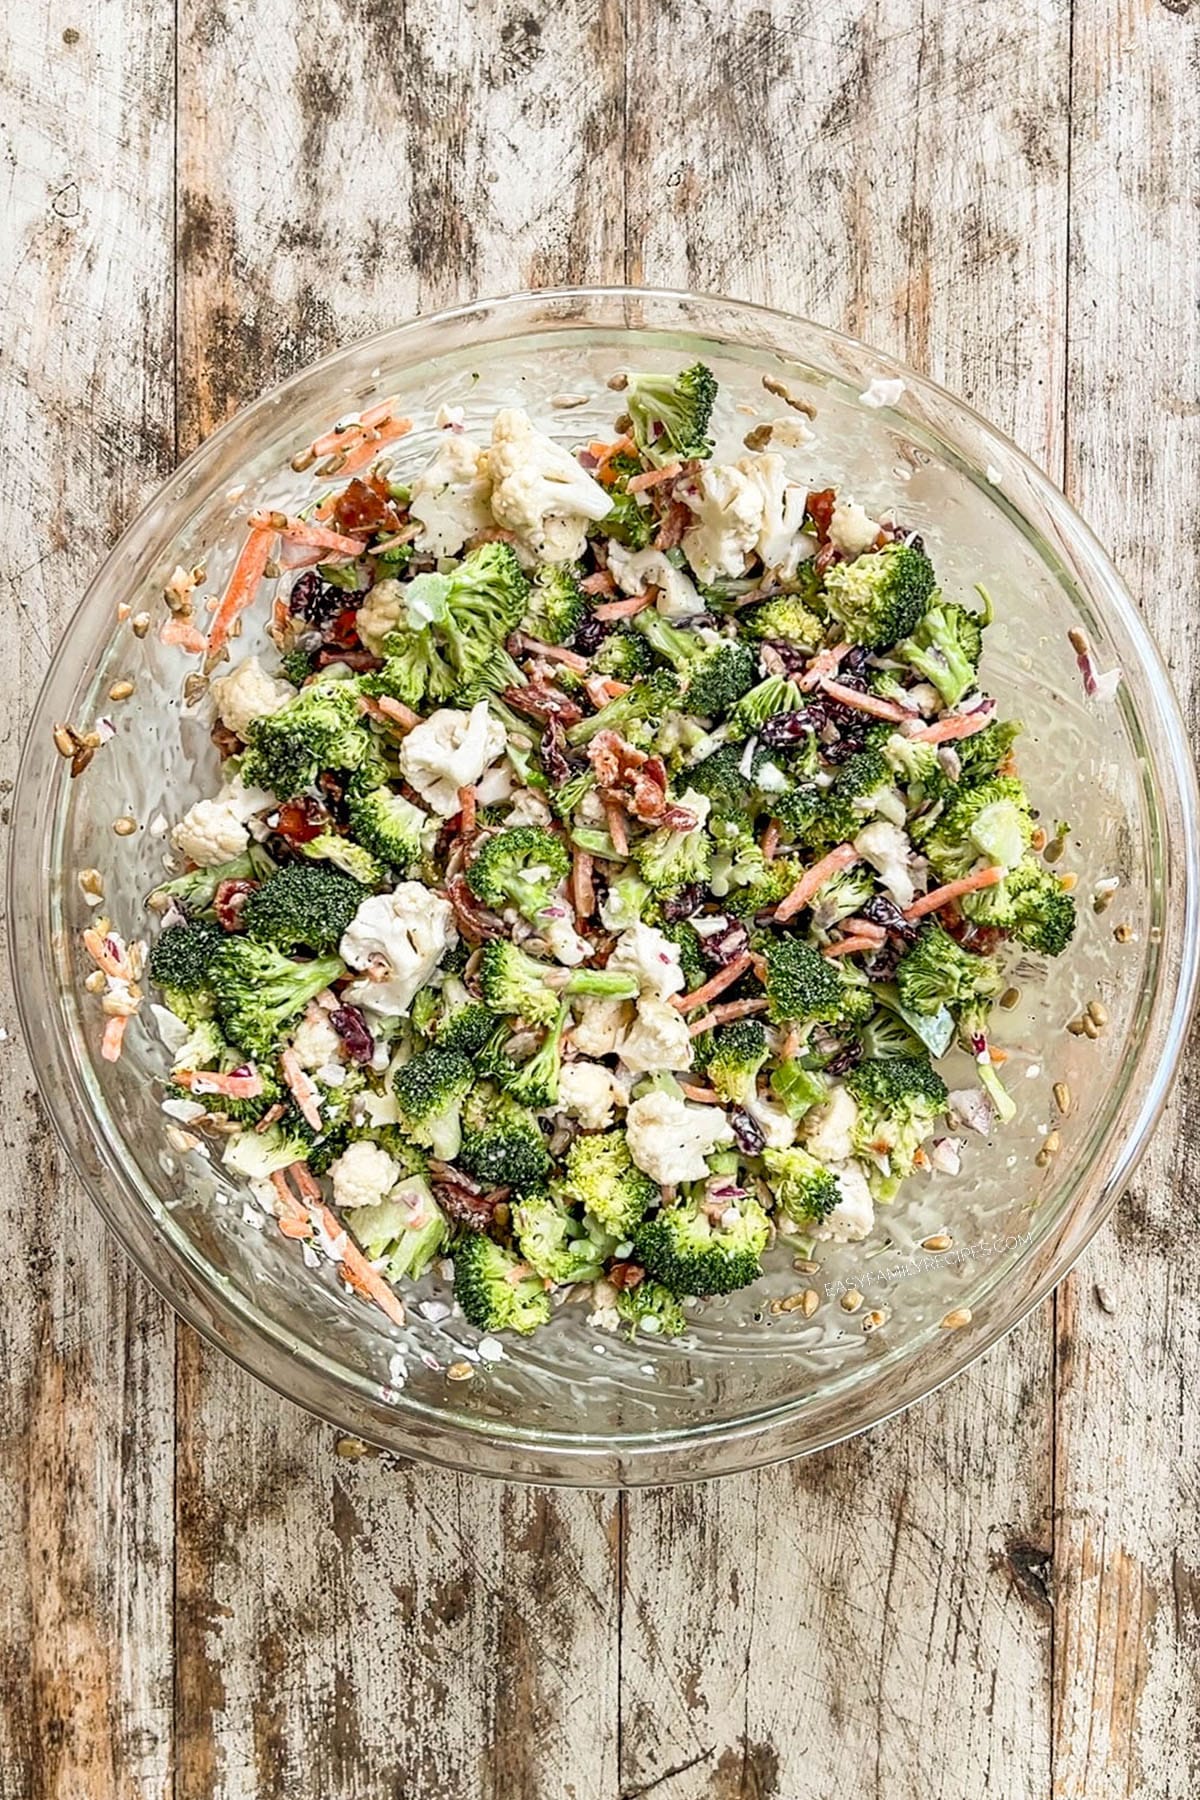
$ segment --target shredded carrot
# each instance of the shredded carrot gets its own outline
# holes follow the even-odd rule
[[[778,847],[780,833],[777,821],[771,819],[763,835],[761,847],[763,857],[766,862],[775,859]]]
[[[886,929],[872,921],[856,917],[850,917],[840,921],[840,929],[848,935],[871,936],[881,945],[886,939]]]
[[[588,659],[567,648],[546,643],[525,633],[516,634],[521,649],[552,662],[558,662],[582,674],[586,672],[589,666]]]
[[[101,1043],[101,1054],[103,1059],[109,1062],[116,1062],[122,1054],[123,1040],[129,1021],[129,1016],[125,1015],[108,1017],[104,1030]]]
[[[420,716],[403,703],[389,695],[383,695],[378,698],[378,708],[386,719],[408,731],[414,729],[420,722]]]
[[[353,475],[368,467],[388,448],[411,432],[413,423],[411,419],[398,419],[390,428],[374,432],[347,453],[338,471],[340,477]]]
[[[123,980],[132,979],[132,969],[124,954],[111,950],[107,940],[92,926],[82,932],[82,941],[89,954],[106,975]]]
[[[276,1214],[285,1230],[287,1225],[301,1228],[286,1232],[290,1236],[311,1235],[311,1225],[307,1212],[293,1192],[288,1182],[286,1172],[274,1169],[269,1177],[276,1192]]]
[[[941,909],[950,902],[966,894],[994,885],[1002,879],[1006,872],[1003,867],[992,866],[938,888],[916,900],[904,913],[905,920],[912,920]]]
[[[810,691],[816,687],[825,679],[835,673],[840,663],[853,646],[848,642],[843,642],[817,653],[797,683],[803,691]]]
[[[475,831],[477,812],[476,792],[473,785],[465,785],[457,790],[460,812],[460,832],[467,837]]]
[[[172,1079],[176,1084],[202,1096],[205,1090],[232,1098],[247,1099],[259,1096],[263,1091],[263,1081],[258,1073],[223,1073],[215,1071],[200,1071],[182,1070],[172,1072]]]
[[[261,1134],[268,1130],[274,1123],[284,1116],[286,1109],[282,1102],[275,1102],[265,1111],[253,1127],[256,1134]]]
[[[317,1132],[322,1130],[323,1122],[318,1101],[318,1089],[301,1066],[294,1050],[288,1047],[282,1052],[281,1065],[285,1080],[305,1121]]]
[[[700,1007],[707,1007],[710,1001],[739,979],[751,967],[753,959],[748,949],[735,958],[699,988],[688,994],[678,994],[672,997],[672,1005],[682,1012],[691,1012]]]
[[[610,442],[594,441],[587,446],[589,454],[596,459],[596,467],[591,471],[593,478],[602,484],[611,463],[618,455],[635,451],[636,447],[633,439],[626,434]]]
[[[740,1018],[767,1010],[770,1004],[766,995],[724,1003],[712,1009],[710,1016],[715,1026]]]
[[[315,439],[308,447],[307,455],[312,461],[355,446],[367,433],[389,422],[398,397],[394,396],[362,412],[358,418],[341,427],[336,426]],[[411,421],[396,420],[397,425],[404,424],[411,430]]]
[[[606,603],[593,609],[593,617],[602,622],[607,622],[622,618],[631,617],[643,611],[653,603],[653,595],[646,591],[639,594]]]
[[[604,801],[604,811],[609,834],[617,855],[622,858],[627,855],[629,846],[624,814],[620,806],[615,801],[608,800]]]
[[[674,480],[680,474],[682,465],[676,461],[650,470],[644,471],[633,477],[626,483],[626,492],[637,493]]]
[[[1001,1066],[1009,1060],[1009,1052],[1001,1047],[990,1043],[988,1050],[988,1056],[991,1063],[996,1066]]]
[[[815,895],[835,874],[852,866],[860,859],[852,844],[843,843],[831,851],[804,874],[776,909],[774,916],[777,922],[784,923],[810,903]]]
[[[715,1012],[708,1011],[696,1019],[689,1021],[688,1026],[689,1036],[694,1037],[712,1029],[717,1022]]]
[[[249,523],[253,529],[265,529],[277,532],[289,541],[321,549],[337,555],[358,556],[362,554],[364,546],[362,541],[309,522],[277,512],[264,513],[260,511],[250,514]]]
[[[710,1105],[722,1105],[721,1099],[711,1088],[694,1085],[680,1080],[677,1085],[686,1098],[696,1103]]]
[[[159,634],[160,641],[167,647],[179,647],[192,654],[200,654],[206,650],[208,641],[192,620],[172,616],[163,626]]]
[[[877,950],[880,946],[881,940],[873,935],[857,934],[843,938],[837,942],[824,947],[822,953],[827,959],[855,954],[865,950]]]
[[[579,585],[582,592],[589,595],[604,593],[614,594],[618,591],[615,580],[611,572],[606,568],[598,571],[584,579]]]
[[[993,709],[982,709],[976,713],[947,716],[911,734],[911,741],[937,744],[960,740],[975,734],[985,728],[992,721]]]
[[[209,629],[207,643],[208,656],[211,660],[222,650],[238,617],[253,603],[273,549],[276,533],[271,529],[257,527],[251,530],[235,564],[225,591]]]
[[[593,859],[590,853],[576,848],[574,853],[571,882],[573,907],[579,922],[589,919],[594,911],[595,899],[592,875]]]
[[[620,697],[631,690],[627,685],[601,675],[593,675],[584,684],[585,690],[593,705],[600,711],[611,700]]]
[[[877,718],[902,724],[914,715],[897,704],[843,685],[831,679],[823,679],[820,684],[823,692],[838,703]]]
[[[406,1323],[406,1316],[399,1298],[368,1261],[322,1198],[320,1187],[305,1163],[291,1164],[288,1170],[308,1208],[308,1216],[340,1249],[339,1269],[345,1282],[362,1296],[373,1301],[393,1323],[402,1326]]]

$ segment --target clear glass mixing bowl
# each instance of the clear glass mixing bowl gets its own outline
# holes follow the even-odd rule
[[[796,318],[724,300],[670,293],[580,289],[518,296],[421,319],[329,357],[241,412],[184,464],[125,535],[92,584],[57,653],[35,713],[15,795],[9,904],[20,1010],[40,1088],[84,1183],[135,1261],[185,1318],[252,1372],[312,1411],[396,1451],[491,1475],[564,1483],[631,1485],[701,1477],[810,1451],[862,1430],[931,1392],[1007,1331],[1058,1282],[1112,1208],[1146,1144],[1183,1045],[1197,974],[1196,797],[1186,733],[1161,660],[1109,560],[1061,495],[1015,448],[960,401],[855,342]],[[817,1274],[798,1274],[781,1248],[757,1287],[708,1304],[680,1344],[599,1336],[570,1305],[532,1342],[506,1341],[501,1362],[475,1363],[473,1380],[448,1382],[446,1366],[473,1354],[474,1335],[455,1317],[397,1329],[346,1292],[327,1263],[312,1269],[207,1159],[172,1148],[159,1104],[166,1052],[150,1027],[136,1024],[116,1066],[98,1059],[101,1022],[77,935],[90,916],[77,874],[99,867],[113,923],[132,937],[144,929],[143,897],[161,877],[166,840],[148,828],[157,815],[176,818],[216,774],[205,716],[182,701],[187,659],[117,622],[118,602],[163,618],[162,588],[176,563],[207,562],[209,590],[219,591],[248,510],[313,495],[319,483],[289,470],[291,455],[344,412],[395,392],[421,427],[402,445],[401,469],[427,457],[439,403],[463,406],[469,428],[515,401],[571,445],[608,430],[617,405],[605,379],[621,367],[674,366],[701,356],[721,379],[719,453],[734,453],[756,421],[806,416],[765,386],[772,379],[813,409],[813,442],[785,453],[800,478],[833,484],[920,530],[952,596],[985,581],[998,606],[985,660],[986,683],[1027,726],[1020,759],[1045,821],[1069,820],[1082,921],[1073,950],[1053,966],[1018,969],[1021,1000],[999,1026],[1020,1115],[988,1145],[971,1142],[959,1177],[916,1178],[867,1245],[823,1249]],[[56,720],[85,727],[108,714],[116,730],[82,778],[72,782],[51,738]],[[1087,700],[1067,634],[1085,630],[1099,668],[1125,671],[1115,699]],[[1094,996],[1107,1008],[1108,1026],[1095,1041],[1064,1028]],[[897,404],[874,408],[859,399],[874,377],[904,381]],[[770,1303],[812,1285],[822,1298],[817,1312],[772,1311]],[[1056,1120],[1050,1090],[1064,1080],[1074,1096],[1069,1117]],[[952,1251],[925,1255],[920,1242],[940,1230],[954,1236]],[[1053,1124],[1062,1149],[1042,1168],[1034,1158]],[[1121,882],[1103,913],[1090,904],[1098,882]],[[135,697],[112,706],[108,686],[129,674]],[[140,822],[136,836],[116,838],[111,821],[126,812]],[[848,1286],[865,1297],[857,1314],[838,1304]],[[970,1324],[946,1330],[945,1315],[966,1308]]]

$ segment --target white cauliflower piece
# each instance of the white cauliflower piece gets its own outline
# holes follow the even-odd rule
[[[662,1185],[705,1179],[709,1173],[706,1158],[717,1149],[733,1142],[733,1132],[720,1108],[689,1104],[675,1094],[656,1090],[635,1101],[627,1113],[626,1128],[629,1151],[637,1167]]]
[[[622,933],[607,965],[609,972],[631,975],[637,979],[641,995],[663,1000],[683,990],[685,983],[678,947],[656,928],[639,922]]]
[[[827,1164],[848,1162],[853,1152],[852,1134],[859,1113],[853,1095],[839,1082],[832,1087],[826,1100],[807,1114],[801,1128],[807,1149],[820,1161]]]
[[[292,1038],[292,1048],[302,1069],[317,1070],[328,1064],[340,1061],[342,1053],[342,1041],[332,1024],[328,1013],[316,1006],[311,1006],[294,1030]]]
[[[361,904],[338,946],[343,960],[354,970],[369,970],[369,977],[345,988],[343,1002],[389,1017],[406,1017],[416,994],[427,984],[453,934],[453,910],[448,902],[419,882],[401,882],[391,894],[371,896]]]
[[[506,827],[525,825],[548,826],[552,823],[553,815],[550,807],[542,796],[527,788],[518,788],[511,796],[510,810],[504,822]]]
[[[257,719],[269,716],[296,697],[296,690],[290,683],[267,673],[261,666],[257,656],[253,655],[239,664],[227,674],[212,681],[210,691],[221,723],[243,740],[247,739],[250,725]]]
[[[589,958],[591,951],[590,945],[575,929],[573,911],[561,894],[539,913],[537,919],[537,934],[556,961],[566,967],[577,967]]]
[[[874,542],[880,530],[879,524],[870,517],[862,506],[852,501],[839,500],[835,504],[830,518],[829,535],[830,542],[847,557],[854,557],[866,551]]]
[[[413,545],[419,553],[440,557],[458,555],[468,538],[494,524],[490,507],[491,479],[485,450],[463,434],[454,430],[444,438],[428,466],[413,479],[409,512],[421,527]]]
[[[239,773],[230,781],[223,784],[216,798],[218,802],[227,807],[241,824],[251,824],[256,815],[275,810],[279,802],[267,790],[257,787],[247,787]],[[256,836],[270,836],[269,828],[258,832],[252,824],[252,830]]]
[[[594,1329],[615,1333],[621,1325],[621,1317],[617,1307],[618,1289],[604,1278],[593,1283],[591,1289],[592,1309],[587,1316],[587,1324]]]
[[[775,1150],[785,1149],[794,1144],[797,1134],[797,1124],[784,1106],[773,1098],[762,1098],[755,1096],[746,1101],[745,1110],[758,1125],[763,1134],[765,1148]]]
[[[502,409],[495,417],[490,450],[486,454],[487,469],[492,483],[491,510],[497,523],[514,534],[534,557],[549,561],[575,560],[584,553],[587,521],[600,521],[611,509],[611,496],[593,480],[568,451],[534,428],[527,414],[519,409]]]
[[[794,575],[799,564],[815,555],[818,547],[815,537],[802,532],[807,503],[807,490],[799,484],[788,480],[784,458],[774,453],[748,454],[735,465],[757,486],[762,496],[762,512],[755,546],[766,570],[789,580]]]
[[[686,1020],[681,1012],[667,1001],[647,995],[638,1002],[634,1020],[616,1046],[620,1062],[632,1073],[679,1072],[692,1068],[693,1046]]]
[[[384,638],[397,630],[406,612],[405,594],[402,584],[392,576],[375,583],[356,612],[357,630],[364,645],[372,654],[383,655]]]
[[[652,588],[657,591],[656,608],[661,615],[669,620],[689,618],[705,611],[705,604],[687,573],[673,564],[663,551],[648,548],[633,552],[613,541],[608,546],[608,567],[624,593],[634,596]]]
[[[687,501],[699,521],[683,533],[682,547],[690,565],[702,582],[709,583],[725,577],[741,577],[763,529],[764,501],[762,487],[738,464],[710,464],[698,475],[695,496]]]
[[[611,1125],[615,1106],[625,1104],[625,1092],[614,1079],[612,1072],[602,1064],[582,1060],[564,1064],[560,1072],[558,1096],[555,1110],[576,1119],[585,1130],[602,1130]]]
[[[613,1053],[632,1015],[632,1007],[628,1001],[592,998],[581,1005],[579,1017],[570,1032],[571,1041],[577,1051],[585,1057],[598,1058]]]
[[[362,1139],[351,1144],[328,1168],[337,1207],[349,1209],[377,1204],[385,1198],[400,1179],[401,1168],[388,1153],[370,1140]]]
[[[401,774],[439,816],[446,819],[459,810],[458,790],[474,784],[504,750],[506,740],[503,726],[490,715],[487,703],[482,700],[468,713],[451,709],[439,709],[405,736],[398,757]]]
[[[911,847],[904,831],[886,819],[876,819],[855,837],[853,846],[859,856],[875,869],[894,900],[903,910],[912,904],[915,890],[909,870]]]
[[[867,1238],[874,1226],[874,1206],[866,1174],[858,1162],[848,1162],[842,1166],[829,1168],[839,1188],[840,1198],[825,1220],[813,1228],[811,1234],[815,1239],[839,1242],[858,1242]]]
[[[249,831],[228,801],[218,798],[201,800],[195,803],[174,827],[171,834],[172,843],[178,852],[200,867],[215,867],[242,854],[249,844]]]

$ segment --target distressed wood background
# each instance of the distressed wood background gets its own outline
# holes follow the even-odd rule
[[[947,1392],[869,1437],[807,1462],[688,1490],[592,1496],[506,1488],[336,1451],[335,1435],[256,1386],[175,1322],[105,1236],[57,1153],[7,999],[0,1003],[0,1192],[6,1269],[0,1309],[0,1800],[730,1800],[1194,1797],[1200,1778],[1197,1270],[1192,1260],[1199,1065],[1184,1082],[1132,1196],[1057,1297]],[[127,519],[181,457],[243,400],[334,344],[459,297],[573,279],[686,284],[775,303],[858,333],[969,396],[1063,484],[1110,546],[1161,635],[1190,718],[1197,722],[1200,497],[1200,0],[190,0],[14,0],[4,23],[2,445],[4,659],[0,754],[11,778],[31,697],[84,582]]]

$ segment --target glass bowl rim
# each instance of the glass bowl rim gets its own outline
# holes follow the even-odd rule
[[[1182,828],[1180,893],[1165,906],[1168,927],[1180,922],[1179,981],[1164,1025],[1162,1045],[1103,1189],[1076,1209],[1087,1216],[1064,1257],[1061,1250],[1013,1314],[968,1337],[943,1372],[916,1381],[898,1400],[864,1406],[851,1424],[822,1431],[801,1444],[782,1442],[805,1402],[787,1402],[762,1416],[604,1439],[553,1435],[408,1405],[402,1391],[388,1410],[399,1428],[390,1441],[360,1413],[370,1383],[293,1338],[223,1279],[197,1251],[184,1252],[157,1224],[143,1184],[116,1161],[86,1106],[60,1018],[49,1008],[51,1067],[34,1071],[60,1142],[92,1202],[140,1271],[186,1322],[247,1372],[319,1418],[419,1460],[465,1472],[552,1485],[626,1487],[680,1482],[757,1468],[790,1456],[814,1453],[874,1427],[927,1398],[970,1366],[1025,1319],[1065,1277],[1111,1213],[1143,1155],[1182,1056],[1200,979],[1200,885],[1194,875],[1200,831],[1200,806],[1184,721],[1164,660],[1108,554],[1060,489],[1008,437],[960,396],[857,338],[783,309],[698,291],[605,285],[580,285],[520,291],[464,302],[346,342],[260,394],[215,430],[165,479],[124,530],[89,582],[72,617],[87,610],[133,544],[182,497],[233,436],[286,402],[295,390],[333,373],[374,346],[393,355],[409,336],[528,309],[636,302],[679,308],[679,331],[720,341],[719,334],[688,320],[686,308],[709,306],[746,320],[770,322],[853,354],[915,394],[948,407],[983,440],[1014,461],[1063,537],[1088,562],[1086,589],[1105,615],[1114,614],[1152,684],[1158,731],[1155,765],[1163,784],[1160,811],[1175,801]],[[37,735],[49,729],[51,692],[63,670],[89,656],[67,625],[50,660],[29,723],[13,792],[14,851],[28,814],[22,804]],[[20,930],[13,930],[10,951],[18,1015],[27,1044],[46,1035],[36,1027],[35,958],[18,955]],[[298,1397],[286,1378],[299,1365],[346,1397],[341,1410],[314,1393]],[[120,1217],[106,1190],[109,1179],[125,1192],[144,1225],[139,1233]],[[72,1108],[98,1158],[94,1167],[68,1135],[67,1113]],[[23,858],[11,853],[7,881],[8,916],[20,918],[16,891]],[[267,1363],[234,1346],[218,1325],[245,1336]],[[562,319],[563,329],[588,329],[587,311]],[[161,519],[155,532],[166,543],[170,525]],[[700,1470],[685,1466],[695,1452],[703,1452]]]

